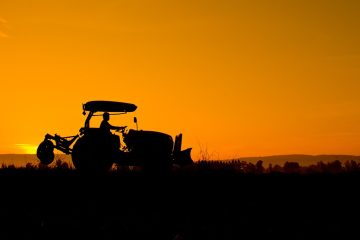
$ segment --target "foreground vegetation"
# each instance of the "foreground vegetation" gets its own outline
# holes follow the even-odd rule
[[[359,164],[351,161],[343,163],[336,161],[328,163],[318,163],[308,167],[300,166],[296,163],[287,162],[281,166],[270,166],[264,167],[262,161],[254,164],[240,161],[200,161],[191,166],[181,168],[174,165],[173,174],[150,177],[135,168],[115,168],[108,175],[80,174],[70,166],[59,159],[49,166],[30,163],[21,168],[3,165],[0,171],[0,182],[2,196],[0,200],[0,239],[122,239],[197,240],[272,239],[360,239],[357,220],[360,215],[360,196],[357,189],[360,181]]]
[[[282,165],[277,164],[273,165],[264,166],[264,162],[260,160],[255,163],[256,164],[238,160],[226,161],[202,160],[204,161],[198,161],[189,166],[182,167],[174,165],[173,170],[181,170],[193,172],[200,171],[210,171],[212,172],[217,171],[248,174],[269,174],[273,173],[296,174],[313,174],[319,173],[332,174],[347,173],[360,172],[360,162],[354,161],[354,160],[342,162],[338,160],[325,163],[321,161],[308,166],[302,166],[297,162],[286,162]],[[2,164],[0,169],[14,169],[37,170],[74,170],[74,166],[61,159],[57,159],[53,164],[47,166],[40,163],[28,163],[24,166],[20,167],[16,167],[10,163],[10,165]],[[140,168],[132,167],[125,167],[114,165],[111,171],[118,172],[124,172],[139,171]]]

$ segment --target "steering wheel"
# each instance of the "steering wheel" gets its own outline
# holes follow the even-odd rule
[[[127,127],[128,126],[122,126],[124,127],[119,127],[114,131],[119,132],[123,133]]]

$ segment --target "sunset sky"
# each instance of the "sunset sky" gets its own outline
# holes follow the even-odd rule
[[[360,154],[360,0],[338,0],[267,1],[251,0],[174,0],[170,1],[144,0],[63,0],[59,1],[41,0],[0,0],[0,98],[2,111],[0,130],[0,153],[32,153],[47,133],[57,133],[64,136],[77,134],[85,119],[82,113],[82,104],[91,100],[108,100],[130,102],[138,105],[138,110],[128,116],[115,116],[109,121],[115,125],[123,125],[125,118],[131,129],[136,126],[128,120],[136,115],[140,129],[163,131],[173,136],[183,132],[183,148],[193,147],[193,159],[199,158],[200,150],[207,150],[212,157],[221,159],[248,156],[301,153],[306,154]]]

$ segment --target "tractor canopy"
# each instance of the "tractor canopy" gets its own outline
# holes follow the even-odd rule
[[[120,102],[108,101],[90,101],[84,104],[83,105],[83,109],[84,111],[97,112],[123,112],[125,113],[130,112],[134,112],[137,108],[137,106],[133,104],[129,103]]]

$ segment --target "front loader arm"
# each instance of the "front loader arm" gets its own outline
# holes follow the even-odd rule
[[[54,135],[46,134],[45,139],[46,140],[51,140],[55,141],[55,143],[54,148],[55,148],[62,152],[66,154],[71,154],[72,152],[72,148],[70,147],[79,137],[79,135],[65,137],[61,137],[61,136],[56,134]]]

